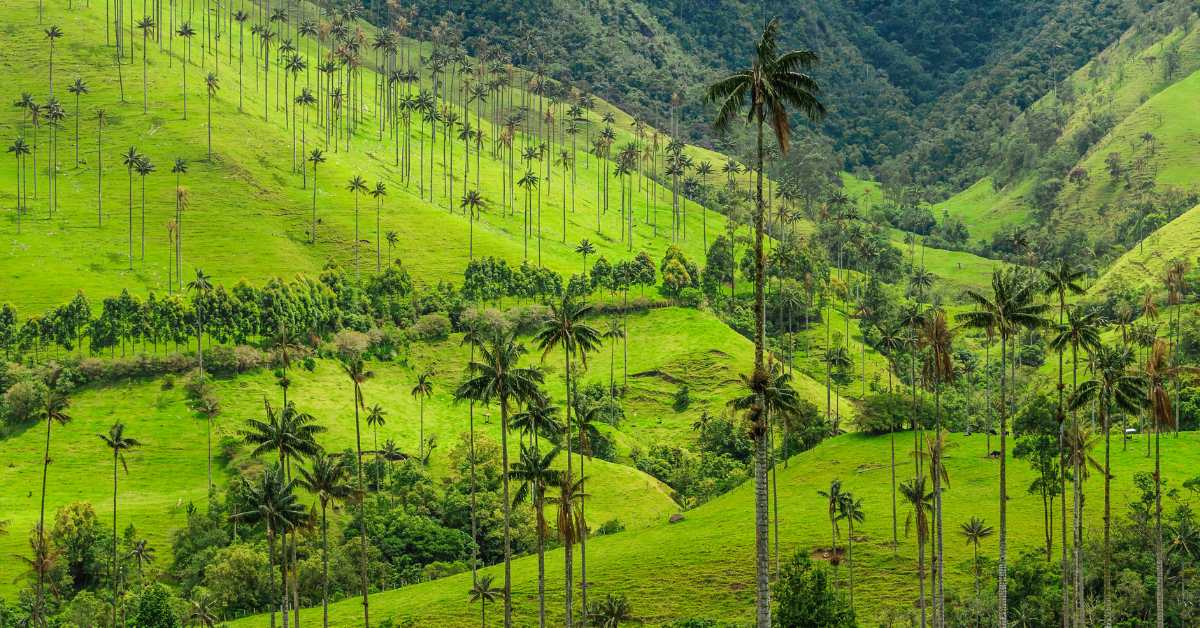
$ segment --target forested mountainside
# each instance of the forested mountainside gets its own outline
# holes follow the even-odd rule
[[[768,0],[765,4],[730,0],[582,0],[558,0],[550,6],[520,1],[417,0],[415,10],[393,3],[392,19],[403,19],[418,32],[440,25],[444,36],[484,37],[510,51],[526,51],[515,60],[522,63],[545,54],[545,65],[553,77],[566,79],[649,121],[672,119],[671,96],[678,95],[679,136],[740,156],[738,148],[713,138],[701,99],[706,80],[746,64],[749,38],[766,14],[780,17],[786,26],[784,46],[802,46],[818,51],[823,59],[815,74],[826,86],[830,117],[812,131],[837,151],[846,170],[880,168],[902,170],[935,201],[980,179],[994,163],[994,148],[1015,117],[1131,27],[1164,34],[1189,19],[1191,3],[1118,0],[933,0],[856,1]],[[378,22],[388,19],[381,0],[376,12]]]

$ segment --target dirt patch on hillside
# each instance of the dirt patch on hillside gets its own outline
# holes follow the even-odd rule
[[[730,356],[726,353],[715,349],[708,350],[708,354],[715,356],[727,358]]]

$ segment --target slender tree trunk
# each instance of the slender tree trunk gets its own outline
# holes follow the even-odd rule
[[[756,591],[757,628],[770,628],[772,624],[770,597],[767,495],[767,426],[765,422],[765,398],[762,388],[766,383],[767,374],[764,365],[765,335],[764,248],[764,219],[762,169],[763,145],[763,112],[760,104],[758,109],[757,160],[755,165],[757,176],[756,189],[755,238],[755,372],[754,377],[757,382],[755,396],[755,423],[753,429],[755,445],[755,535],[757,592]]]
[[[322,557],[323,569],[322,592],[323,618],[323,628],[328,628],[328,556],[327,533],[326,502],[322,499]]]
[[[369,628],[369,593],[367,581],[367,566],[365,529],[366,525],[365,518],[365,495],[363,487],[363,478],[361,456],[361,442],[360,417],[357,389],[358,386],[356,382],[354,400],[357,456],[356,465],[358,477],[360,530],[361,566],[361,582],[363,599],[362,603],[364,616],[364,627]]]
[[[511,534],[510,523],[511,515],[509,479],[509,468],[507,442],[508,421],[507,406],[507,397],[502,384],[499,393],[500,399],[502,446],[501,448],[502,458],[503,506],[504,536],[504,628],[512,628],[511,616],[512,612],[511,585]]]
[[[1006,406],[1004,400],[1006,381],[1003,367],[1006,357],[1007,335],[1002,333],[1001,338],[1002,351],[1001,360],[1000,409],[1000,484],[999,549],[998,569],[999,613],[1000,628],[1007,628],[1008,624],[1007,614],[1008,610],[1007,595],[1008,590],[1007,571],[1007,481],[1006,473],[1007,441],[1006,435],[1007,421]]]

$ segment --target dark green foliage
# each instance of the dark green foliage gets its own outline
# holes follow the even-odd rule
[[[893,421],[897,431],[914,428],[914,410],[912,397],[908,394],[885,392],[867,396],[861,405],[855,425],[859,431],[876,435],[890,432]],[[916,407],[918,418],[928,427],[932,427],[933,419],[933,408],[924,398]]]
[[[178,620],[170,606],[171,593],[166,587],[158,583],[148,585],[139,604],[136,622],[137,628],[177,628]]]
[[[857,626],[855,614],[845,598],[835,592],[824,567],[816,565],[805,552],[796,552],[785,564],[779,577],[773,588],[773,597],[776,603],[773,614],[773,625],[783,628],[853,628]]]

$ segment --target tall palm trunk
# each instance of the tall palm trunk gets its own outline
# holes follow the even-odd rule
[[[511,532],[510,523],[511,517],[508,452],[507,443],[508,419],[507,396],[502,383],[499,392],[500,401],[502,444],[501,450],[502,456],[503,511],[504,530],[504,628],[512,628],[511,569]]]
[[[762,170],[764,109],[760,104],[757,108],[757,159],[756,164],[755,261],[755,420],[753,428],[755,451],[754,455],[755,491],[755,537],[757,589],[756,593],[757,621],[758,628],[771,628],[771,615],[769,572],[769,529],[767,496],[767,427],[765,423],[765,399],[763,388],[767,383],[767,376],[764,366],[765,332],[764,251],[764,219]]]
[[[322,590],[323,620],[323,628],[328,628],[328,565],[327,524],[326,509],[327,503],[322,499],[322,559],[323,567]]]
[[[361,456],[362,452],[361,443],[360,416],[357,390],[355,390],[354,398],[355,416],[356,444],[357,452],[356,465],[358,478],[360,531],[361,565],[361,583],[363,599],[364,627],[369,628],[369,593],[367,583],[367,567],[365,529],[365,493],[363,487],[363,478]]]
[[[998,540],[999,548],[998,571],[998,595],[1000,628],[1007,628],[1008,624],[1007,614],[1008,610],[1007,597],[1008,588],[1007,575],[1007,479],[1006,475],[1007,437],[1007,409],[1004,400],[1005,396],[1006,378],[1004,367],[1007,349],[1007,333],[1001,333],[1001,340],[1000,424],[1000,507]]]
[[[1164,606],[1165,602],[1163,545],[1162,524],[1161,477],[1160,443],[1161,422],[1156,420],[1154,441],[1155,455],[1155,548],[1156,560],[1156,628],[1164,628]]]

